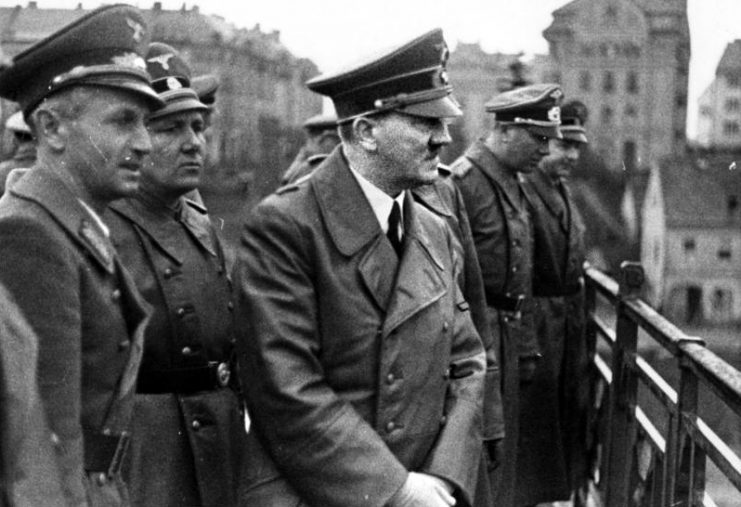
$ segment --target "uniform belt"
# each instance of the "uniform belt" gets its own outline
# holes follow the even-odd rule
[[[192,393],[202,391],[211,391],[227,387],[232,377],[230,367],[227,362],[210,362],[205,366],[164,370],[141,371],[137,381],[137,392],[144,394],[179,393]]]
[[[569,296],[579,293],[583,286],[583,282],[563,286],[550,288],[546,287],[533,287],[533,297],[562,297]]]
[[[110,477],[114,477],[119,473],[129,445],[130,436],[126,431],[118,435],[107,435],[96,432],[92,432],[84,431],[84,454],[85,470],[90,473],[103,473]]]
[[[486,296],[487,304],[499,310],[511,312],[520,312],[525,299],[525,295],[518,295],[512,296],[490,292],[491,291],[486,291]]]

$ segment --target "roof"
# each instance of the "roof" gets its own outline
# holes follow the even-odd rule
[[[660,173],[667,227],[678,228],[682,227],[715,228],[741,224],[741,152],[726,152],[704,155],[666,157],[660,163]],[[735,198],[735,204],[731,210],[730,201]]]
[[[741,69],[741,39],[737,39],[727,45],[716,69],[716,75],[731,73],[737,74]]]

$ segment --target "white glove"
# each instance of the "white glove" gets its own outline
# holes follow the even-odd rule
[[[456,505],[456,500],[452,497],[453,487],[443,480],[434,476],[422,473],[410,472],[405,482],[401,488],[392,498],[390,502],[390,507],[450,507]]]

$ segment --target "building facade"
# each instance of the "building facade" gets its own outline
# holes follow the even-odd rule
[[[741,156],[740,152],[728,152],[682,157],[669,157],[652,166],[643,206],[641,257],[647,279],[647,300],[671,320],[679,324],[722,324],[741,321],[741,174],[733,162]]]
[[[288,165],[302,138],[300,124],[307,118],[321,111],[322,99],[304,87],[305,81],[317,74],[319,70],[311,61],[295,57],[281,44],[278,32],[263,33],[259,26],[249,29],[239,29],[219,16],[203,15],[196,5],[190,9],[170,10],[163,9],[160,2],[155,2],[150,10],[143,10],[152,31],[152,40],[168,43],[180,51],[191,65],[194,75],[209,73],[218,76],[220,83],[211,136],[207,184],[216,185],[250,184],[256,197],[264,195],[276,188],[281,173]],[[41,9],[34,0],[25,7],[0,7],[0,39],[4,53],[11,57],[58,29],[90,11],[78,7],[74,9]],[[13,110],[7,107],[2,112],[7,116]]]
[[[702,147],[723,148],[736,148],[741,147],[741,38],[728,44],[716,69],[715,78],[699,99],[698,104],[699,109],[697,129],[698,142]]]
[[[575,0],[553,12],[553,22],[544,32],[556,70],[556,75],[567,97],[582,100],[590,109],[590,140],[611,168],[626,170],[644,169],[663,156],[685,150],[685,136],[690,45],[686,0]]]

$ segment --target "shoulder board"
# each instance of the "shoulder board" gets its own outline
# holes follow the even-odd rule
[[[313,167],[318,165],[328,157],[328,154],[317,154],[309,157],[306,161],[309,165]]]
[[[473,167],[472,162],[466,157],[462,156],[455,161],[449,166],[449,170],[452,175],[460,178],[465,176]]]

